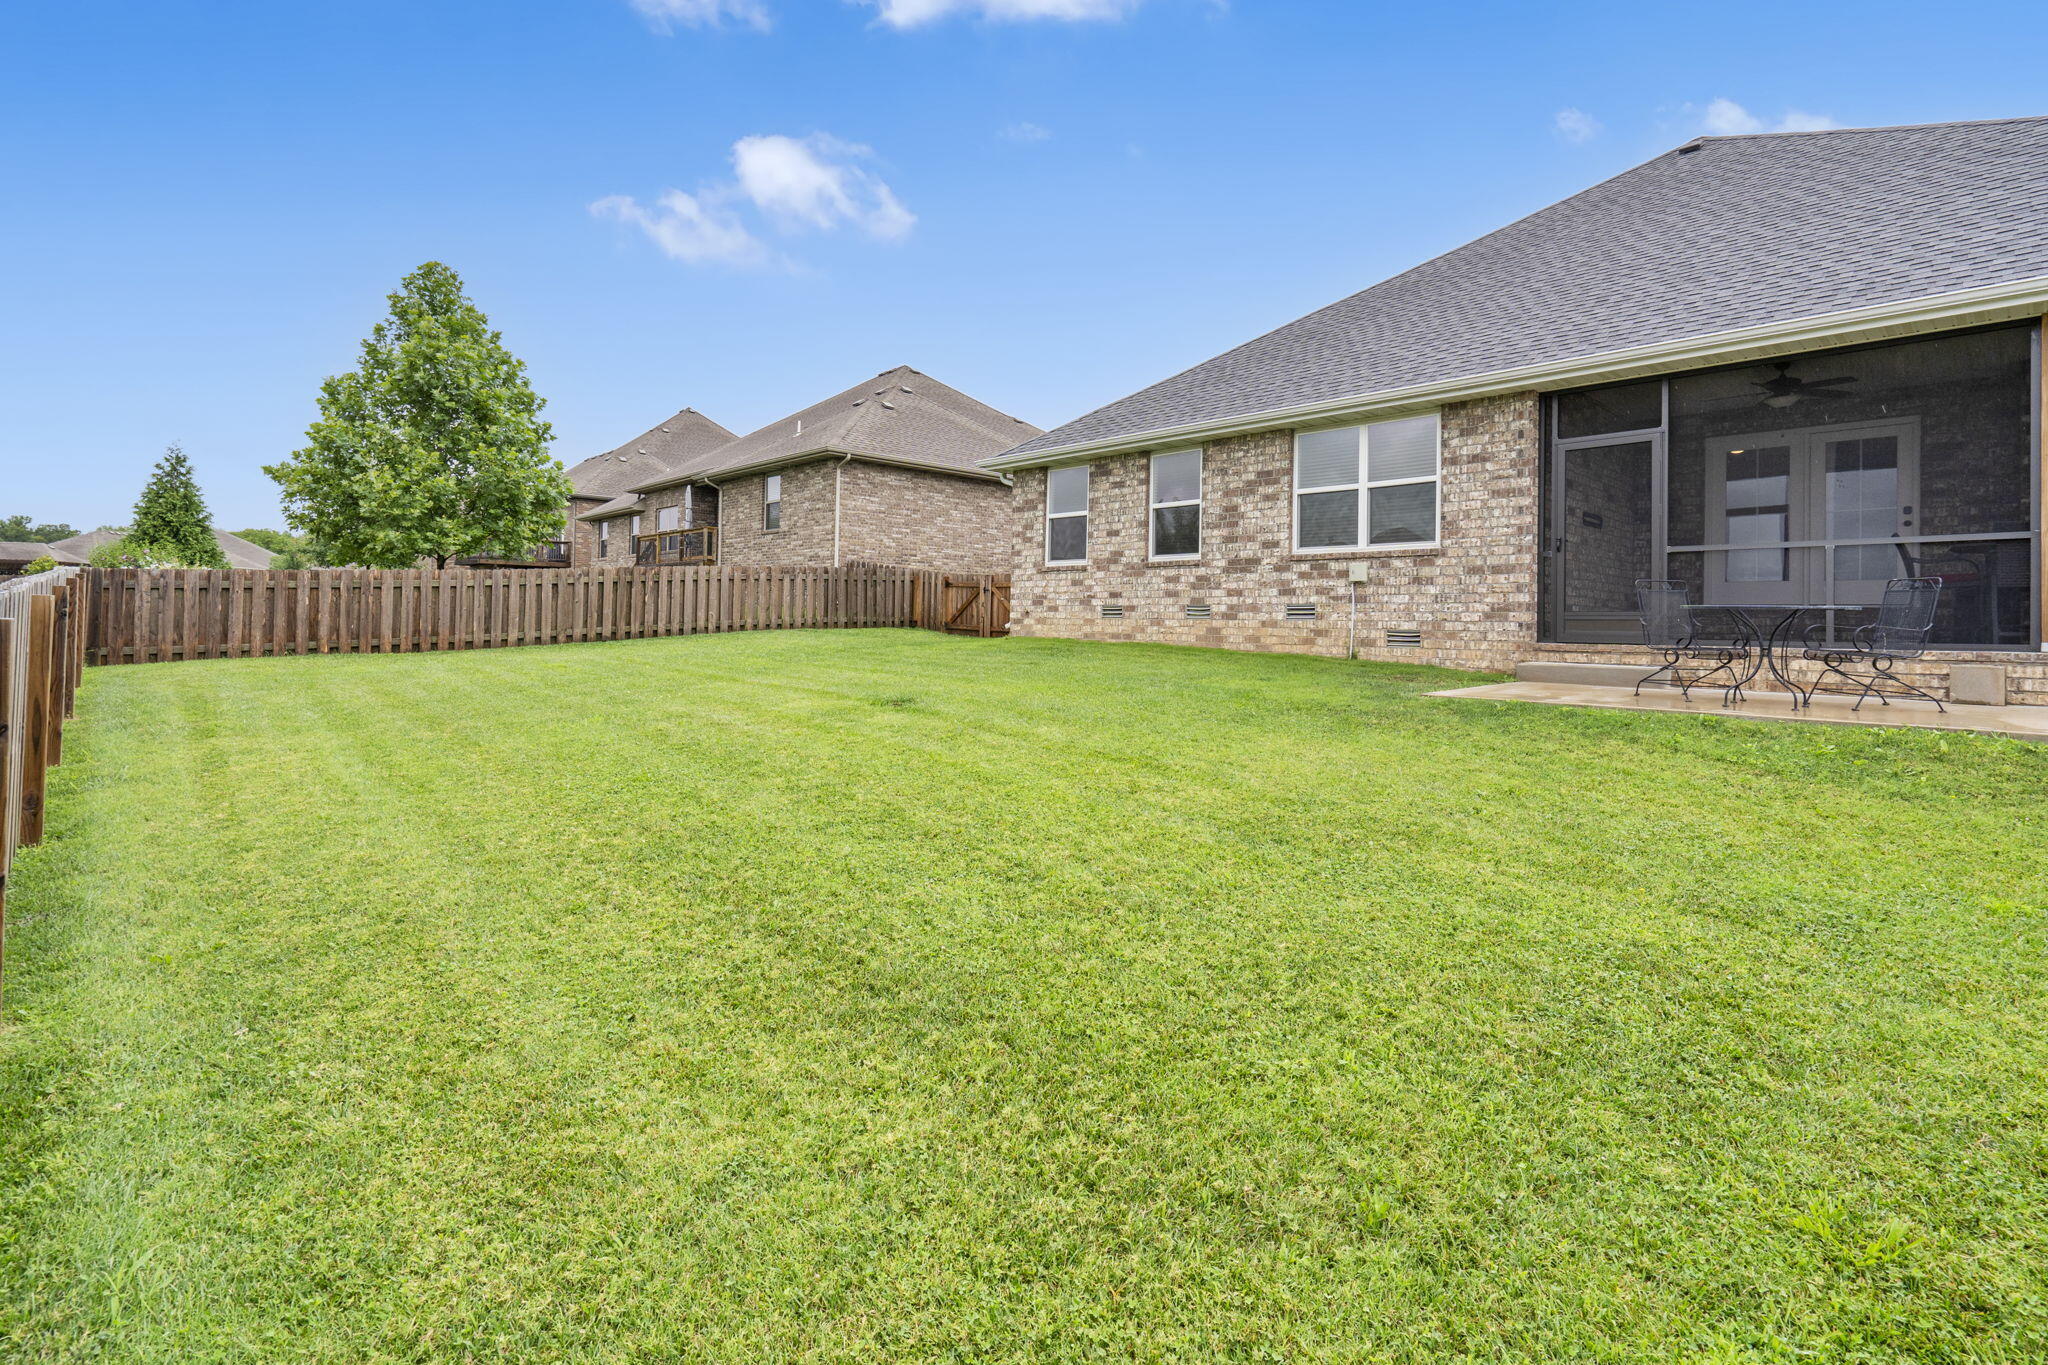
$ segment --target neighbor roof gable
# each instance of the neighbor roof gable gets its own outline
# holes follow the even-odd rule
[[[611,499],[648,480],[684,468],[734,438],[734,433],[688,406],[655,427],[609,451],[587,458],[566,471],[576,497]]]
[[[849,455],[944,470],[979,477],[992,477],[980,463],[1041,429],[999,411],[911,367],[899,366],[731,441],[683,467],[636,485],[633,491],[644,492],[682,482],[827,455]]]

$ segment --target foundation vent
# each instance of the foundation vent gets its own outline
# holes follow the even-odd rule
[[[1419,648],[1422,643],[1422,633],[1418,630],[1388,630],[1385,635],[1385,643],[1387,648]]]
[[[1211,617],[1213,611],[1209,603],[1190,603],[1185,606],[1185,616],[1190,619],[1207,619]]]
[[[1106,619],[1119,619],[1125,617],[1125,605],[1120,603],[1103,603],[1100,608],[1100,615]]]
[[[1290,603],[1285,605],[1283,614],[1286,619],[1297,620],[1307,620],[1316,619],[1318,615],[1317,603]]]

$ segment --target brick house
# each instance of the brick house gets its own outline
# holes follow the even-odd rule
[[[469,567],[589,567],[601,561],[600,522],[583,520],[583,515],[603,506],[628,536],[637,531],[636,516],[640,510],[629,490],[637,483],[684,468],[733,438],[735,434],[688,406],[647,431],[613,449],[585,459],[566,471],[573,493],[565,507],[563,538],[537,546],[527,555],[515,558],[467,557],[453,562]]]
[[[624,495],[578,514],[604,548],[596,563],[824,567],[863,561],[917,568],[986,571],[1008,569],[1013,548],[1009,480],[979,463],[1039,430],[912,369],[898,367],[633,485]]]
[[[1014,633],[1296,651],[1503,671],[1546,661],[1643,661],[1635,582],[1679,579],[1696,603],[1818,603],[1813,619],[1838,640],[1867,618],[1888,578],[1937,577],[1944,587],[1929,654],[1909,669],[1923,685],[2016,702],[2048,703],[2041,606],[2041,324],[2048,307],[2048,118],[1698,139],[1484,237],[1016,447],[988,464],[1017,478]]]

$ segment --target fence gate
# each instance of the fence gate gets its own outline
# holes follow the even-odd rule
[[[958,577],[948,575],[943,580],[944,602],[943,629],[950,633],[970,634],[983,637],[1006,636],[1009,630],[1011,587],[1008,575],[985,575]]]

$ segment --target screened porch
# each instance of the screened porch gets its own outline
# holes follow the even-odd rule
[[[1640,639],[1634,590],[1638,579],[1678,579],[1696,603],[1805,605],[1835,640],[1865,622],[1891,578],[1932,578],[1942,585],[1932,645],[1942,649],[2025,650],[2039,647],[2039,570],[2035,438],[2038,361],[2035,327],[2014,326],[1811,354],[1552,395],[1547,402],[1542,602],[1544,639],[1557,642],[1634,643]]]

